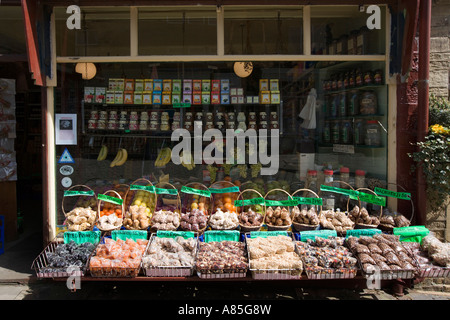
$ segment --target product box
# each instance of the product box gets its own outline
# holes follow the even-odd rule
[[[209,79],[206,79],[202,80],[202,92],[211,92],[211,81]]]
[[[84,99],[85,103],[93,103],[95,98],[95,87],[85,87],[84,90]]]
[[[107,91],[106,96],[106,104],[114,104],[115,102],[115,92],[113,91]]]
[[[259,100],[259,96],[253,96],[253,100],[252,98],[253,102],[253,104],[259,104],[260,103]]]
[[[192,104],[197,105],[203,104],[202,103],[202,95],[203,94],[196,92],[193,93]]]
[[[142,92],[134,92],[134,104],[143,104],[143,96]]]
[[[244,91],[243,88],[237,88],[237,90],[236,95],[239,96],[243,96],[244,95]]]
[[[194,79],[193,82],[193,92],[201,92],[202,90],[202,80]]]
[[[192,93],[192,79],[184,79],[183,82],[183,93],[189,94]]]
[[[152,96],[152,103],[156,105],[160,105],[162,102],[162,94],[161,92],[157,92],[153,91]]]
[[[123,104],[124,102],[124,92],[120,91],[116,91],[114,95],[114,103],[117,104]]]
[[[240,104],[244,104],[244,100],[245,102],[244,97],[245,96],[237,96],[238,100],[239,101],[236,103]]]
[[[153,79],[145,79],[144,82],[144,90],[142,91],[151,92],[153,91]]]
[[[246,99],[246,103],[249,104],[253,104],[253,96],[247,96]]]
[[[238,102],[238,96],[234,95],[230,97],[231,103],[232,104],[237,104]]]
[[[271,104],[280,104],[280,92],[278,91],[272,91],[270,95],[271,99]]]
[[[221,82],[221,92],[224,93],[230,93],[230,84],[229,79],[222,79]]]
[[[202,104],[210,104],[211,102],[211,96],[210,92],[203,92],[202,95]]]
[[[176,104],[181,103],[181,94],[179,93],[172,93],[172,104]]]
[[[183,93],[183,96],[182,103],[187,103],[191,104],[192,102],[192,94],[190,93]]]
[[[124,91],[125,89],[125,79],[116,79],[115,82],[115,91]]]
[[[135,82],[135,89],[133,89],[137,92],[141,92],[144,91],[144,80],[142,79],[136,79]]]
[[[132,104],[134,103],[133,92],[134,91],[125,91],[123,97],[124,104]]]
[[[279,80],[277,79],[270,79],[270,91],[274,91],[277,92],[279,91]]]
[[[164,105],[168,105],[172,103],[171,96],[171,92],[163,92],[162,95],[162,104]]]
[[[172,81],[172,92],[175,93],[180,93],[182,92],[182,88],[181,81],[180,79],[175,79],[173,80]]]
[[[142,94],[142,103],[145,104],[152,104],[152,92],[150,91],[144,91]]]
[[[237,88],[230,88],[230,96],[236,96],[237,94]]]
[[[260,79],[259,84],[259,88],[260,92],[265,91],[269,91],[269,80],[267,79]]]
[[[211,92],[220,92],[221,85],[220,84],[220,80],[212,80],[212,83]]]
[[[163,81],[163,85],[162,90],[164,95],[164,92],[169,93],[172,91],[172,80],[170,79],[166,79],[164,80]]]
[[[227,93],[221,93],[221,104],[230,104],[230,95]]]
[[[220,97],[220,93],[214,92],[212,93],[211,94],[211,104],[220,104],[221,100]]]
[[[135,81],[134,79],[125,79],[124,91],[134,91],[134,87]]]
[[[114,78],[110,78],[108,81],[108,91],[115,91],[116,89],[116,80],[118,80]]]
[[[261,104],[270,104],[271,102],[271,95],[270,91],[261,91],[260,94],[260,99],[259,99]]]
[[[163,88],[163,81],[160,79],[154,79],[153,82],[153,91],[155,91],[161,93]]]
[[[105,103],[106,95],[106,88],[104,87],[96,87],[95,90],[95,102],[97,103],[101,103],[101,104]]]

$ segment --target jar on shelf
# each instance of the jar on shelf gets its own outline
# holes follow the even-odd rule
[[[160,130],[163,131],[169,131],[170,127],[169,125],[169,121],[163,120],[161,121]]]
[[[100,119],[99,121],[98,119],[97,128],[97,129],[102,130],[106,130],[107,125],[107,121],[102,119]]]
[[[324,122],[323,135],[323,139],[324,143],[328,143],[327,144],[331,142],[331,136],[330,125],[330,121],[326,121]]]
[[[205,130],[212,129],[214,129],[214,126],[212,121],[207,121],[205,125]]]
[[[307,173],[306,185],[305,187],[315,192],[316,193],[318,192],[317,181],[317,171],[315,170],[308,170]]]
[[[240,122],[244,122],[246,121],[246,117],[244,112],[239,112],[237,116],[237,121]]]
[[[172,131],[173,131],[180,128],[180,122],[178,121],[173,121],[171,127]]]
[[[138,121],[138,113],[136,111],[132,111],[131,113],[130,111],[130,121]]]
[[[216,122],[216,128],[222,132],[224,132],[225,128],[224,122],[222,121],[218,121],[220,122]]]
[[[88,121],[88,129],[93,130],[97,129],[97,120],[93,119],[92,119]]]
[[[216,123],[219,122],[224,122],[225,120],[224,113],[222,112],[217,112],[215,116],[215,119]]]
[[[323,200],[323,209],[326,210],[334,210],[335,206],[335,195],[331,192],[324,192],[322,196]],[[327,186],[333,186],[333,170],[324,170],[324,181]]]
[[[349,83],[350,73],[348,72],[347,71],[344,75],[344,89],[350,88],[349,87]]]
[[[93,109],[90,113],[90,120],[97,120],[99,119],[99,115],[98,111],[94,110]]]
[[[265,112],[260,112],[259,115],[259,121],[266,121],[268,120],[267,115],[267,113]]]
[[[364,74],[364,82],[363,80],[364,85],[372,85],[374,82],[374,77],[372,71],[366,71]]]
[[[148,124],[147,120],[142,120],[141,118],[141,121],[139,123],[139,130],[142,131],[146,131],[148,128]]]
[[[185,122],[193,122],[194,119],[193,116],[192,112],[186,112],[185,115]]]
[[[159,125],[158,121],[150,121],[149,125],[148,127],[149,131],[159,131]]]
[[[181,119],[180,112],[174,112],[173,119],[173,121],[179,121],[177,122],[181,121]]]
[[[279,125],[278,121],[270,121],[270,129],[279,129]]]
[[[348,80],[349,84],[349,88],[352,88],[356,86],[356,75],[355,70],[351,70],[349,73]]]
[[[271,112],[270,115],[270,121],[278,121],[278,113],[276,112]]]
[[[235,122],[236,120],[236,116],[234,112],[228,112],[227,117],[229,122]]]
[[[137,131],[139,129],[138,122],[135,120],[130,120],[129,125],[129,130],[132,131]]]
[[[347,115],[347,93],[345,92],[343,92],[339,94],[339,104],[338,113],[339,117],[346,117]]]
[[[351,120],[344,120],[341,122],[340,129],[340,142],[343,144],[351,144],[352,142],[352,127]]]
[[[159,113],[155,111],[152,111],[150,114],[150,121],[159,121]]]
[[[365,171],[361,170],[356,170],[355,173],[355,187],[356,189],[365,188]]]
[[[359,112],[359,90],[350,90],[348,94],[348,106],[347,111],[348,109],[348,115],[353,116],[358,114]]]
[[[105,122],[108,118],[108,112],[106,111],[100,111],[99,116],[99,120],[104,120]]]
[[[140,120],[143,121],[147,121],[149,120],[149,116],[147,111],[142,111],[140,115]]]
[[[374,76],[374,84],[379,85],[381,85],[383,82],[383,78],[382,71],[381,69],[377,69],[376,71],[375,69]]]
[[[268,126],[267,121],[260,121],[259,128],[260,129],[268,129]]]
[[[128,127],[128,122],[125,120],[119,120],[119,128],[117,129],[122,130],[126,130]]]
[[[344,89],[344,74],[342,73],[340,74],[338,74],[337,79],[337,89],[340,90]]]
[[[365,134],[364,125],[364,120],[362,119],[356,119],[355,121],[354,132],[353,137],[354,135],[354,144],[359,145],[364,145],[364,132]]]
[[[118,120],[118,116],[117,111],[111,110],[109,113],[109,120]]]
[[[211,112],[207,112],[206,115],[206,122],[213,122],[214,118],[213,113]]]
[[[380,146],[381,144],[381,130],[380,125],[379,125],[377,120],[368,120],[366,123],[365,131],[365,135],[364,142],[365,140],[365,145],[370,146]]]
[[[256,130],[258,129],[256,121],[249,121],[248,129],[252,129]]]
[[[249,122],[255,122],[257,120],[256,116],[256,112],[249,112],[249,118],[248,116]]]
[[[375,91],[369,90],[370,91],[365,91],[361,93],[359,108],[359,110],[360,114],[367,115],[372,115],[377,113],[378,105],[377,99],[377,95]]]
[[[128,115],[127,111],[121,111],[119,117],[119,121],[127,121],[128,119]]]
[[[196,112],[195,115],[194,120],[197,121],[202,121],[203,119],[203,113],[201,112]]]
[[[335,120],[331,122],[331,130],[330,128],[331,134],[331,142],[335,144],[339,143],[340,139],[339,140],[340,133],[340,129],[339,131],[340,126],[339,125],[339,121]]]
[[[332,94],[330,100],[330,114],[329,112],[330,117],[335,118],[338,116],[338,112],[340,103],[340,95],[338,94]]]
[[[340,170],[340,175],[339,180],[346,183],[349,183],[350,175],[350,171],[348,167],[341,167]],[[340,185],[341,188],[346,188],[346,184],[342,183]]]

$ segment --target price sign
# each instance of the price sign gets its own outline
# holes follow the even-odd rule
[[[361,236],[367,236],[372,237],[373,235],[380,234],[381,232],[381,230],[377,229],[353,229],[351,230],[347,230],[346,235],[347,238],[351,236],[358,237],[358,238]]]
[[[239,241],[240,233],[238,230],[208,230],[210,231],[205,231],[204,236],[204,241],[207,242],[229,241]]]
[[[262,238],[266,238],[270,236],[277,236],[281,235],[284,236],[288,236],[288,232],[286,231],[254,231],[250,232],[250,238],[256,238],[260,237]]]
[[[66,190],[65,189],[64,194],[65,197],[70,196],[94,196],[94,191],[80,191]]]
[[[265,204],[265,199],[261,197],[259,197],[257,198],[248,199],[242,200],[236,200],[234,201],[234,205],[237,207],[247,206],[256,205],[261,205]]]
[[[172,231],[158,230],[156,234],[157,237],[162,238],[170,238],[183,237],[184,239],[193,238],[195,237],[195,233],[191,231]]]
[[[98,196],[98,200],[99,200],[111,203],[118,205],[122,205],[123,203],[123,199],[121,199],[114,197],[103,194],[99,194]]]
[[[358,200],[358,198],[358,196],[360,201],[363,202],[369,203],[381,206],[386,206],[386,198],[370,194],[365,193],[363,192],[359,192],[357,197],[355,196],[351,196],[349,197],[353,200]]]
[[[153,193],[155,192],[155,187],[151,185],[144,186],[142,185],[130,185],[130,190],[142,190],[147,191]]]
[[[240,192],[239,187],[235,186],[236,187],[231,187],[220,189],[213,188],[209,188],[209,191],[212,193],[231,193]]]
[[[84,243],[89,242],[93,244],[96,244],[100,242],[101,235],[101,231],[68,231],[64,232],[64,243],[66,244],[70,242],[70,241],[74,241],[76,244],[80,244]]]
[[[155,186],[155,190],[157,194],[161,194],[174,195],[178,195],[178,191],[176,189],[172,189],[156,188]]]
[[[327,238],[331,236],[337,237],[337,233],[336,230],[312,230],[310,231],[306,231],[300,232],[300,238],[302,242],[306,242],[308,239],[315,240],[315,237],[326,238]]]
[[[193,194],[205,197],[209,197],[211,196],[211,192],[208,190],[202,190],[191,188],[184,186],[181,188],[181,192],[191,194]]]
[[[357,197],[358,195],[358,191],[354,190],[341,188],[323,185],[321,185],[320,188],[321,191],[325,191],[337,193],[349,196],[352,196]]]
[[[273,200],[265,200],[265,205],[268,206],[294,206],[298,205],[298,200],[292,199],[288,200],[277,201]]]
[[[299,203],[297,204],[314,205],[323,205],[323,199],[321,198],[312,198],[298,197],[294,197],[294,201],[295,200]]]
[[[411,200],[411,195],[410,193],[402,192],[396,192],[389,190],[384,189],[382,188],[376,187],[374,190],[375,193],[381,196],[384,196],[396,198],[404,200]]]
[[[119,239],[125,241],[128,239],[135,241],[139,239],[147,239],[147,231],[143,230],[113,230],[111,233],[111,238],[116,241]]]

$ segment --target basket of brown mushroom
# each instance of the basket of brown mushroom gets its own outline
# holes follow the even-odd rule
[[[360,193],[366,194],[372,194],[377,197],[376,193],[369,189],[365,188],[360,188],[356,190],[359,194],[358,198],[359,198],[360,207],[356,206],[352,209],[349,213],[350,218],[355,222],[355,229],[373,229],[377,228],[380,223],[380,218],[382,214],[383,207],[380,205],[379,213],[378,217],[374,215],[371,215],[367,209],[360,204],[364,201],[364,197],[362,200],[361,197],[364,196]]]
[[[144,178],[140,178],[131,183],[125,196],[125,213],[123,223],[124,227],[129,230],[147,230],[150,225],[150,220],[155,210],[157,196],[153,184],[148,180]]]
[[[206,186],[198,182],[193,182],[187,184],[181,188],[181,219],[180,226],[181,230],[197,232],[200,234],[206,230],[208,223],[208,219],[210,212],[210,208],[212,205],[212,198],[211,193]]]
[[[292,196],[286,191],[282,189],[272,189],[266,193],[264,198],[266,207],[265,217],[264,221],[269,231],[286,231],[290,229],[292,224],[292,207],[296,206],[296,201],[294,201]]]
[[[313,191],[309,189],[299,189],[292,194],[293,198],[299,202],[298,206],[294,206],[292,210],[293,212],[293,217],[292,226],[294,230],[299,232],[302,231],[317,230],[320,226],[320,222],[319,217],[322,210],[322,199]],[[307,197],[313,195],[313,198]]]
[[[378,228],[385,232],[392,233],[394,228],[407,227],[411,225],[411,222],[414,216],[414,204],[409,193],[407,193],[405,188],[397,184],[389,183],[387,185],[394,185],[402,190],[402,192],[393,191],[379,188],[375,188],[374,190],[378,195],[382,195],[394,197],[404,202],[409,202],[411,210],[407,216],[410,216],[409,220],[404,214],[397,212],[391,212],[387,206],[383,209]],[[408,211],[408,209],[405,210]]]
[[[238,199],[235,203],[239,216],[238,215],[239,220],[240,232],[246,233],[254,231],[259,231],[264,223],[264,217],[266,210],[265,201],[263,196],[257,190],[251,189],[246,189],[239,194]]]

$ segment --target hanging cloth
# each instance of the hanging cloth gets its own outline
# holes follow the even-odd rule
[[[316,104],[317,94],[315,89],[313,88],[308,95],[306,103],[303,108],[299,115],[299,117],[303,119],[304,120],[302,124],[300,125],[302,128],[309,129],[315,129],[316,127]]]

